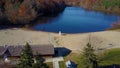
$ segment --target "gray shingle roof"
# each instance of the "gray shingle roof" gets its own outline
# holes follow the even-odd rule
[[[33,53],[33,55],[36,55],[37,53],[43,55],[53,55],[54,53],[54,47],[51,45],[33,45],[31,46]],[[0,56],[2,56],[5,52],[7,49],[8,49],[12,57],[13,56],[20,56],[21,54],[21,52],[24,46],[23,45],[13,46],[9,45],[11,46],[3,47],[5,46],[0,46]]]
[[[4,53],[5,49],[4,46],[0,46],[0,56]]]

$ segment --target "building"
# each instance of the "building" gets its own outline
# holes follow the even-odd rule
[[[10,45],[10,46],[0,46],[0,57],[3,58],[5,62],[9,62],[9,60],[11,60],[11,59],[20,58],[21,53],[24,46],[23,45],[13,46]],[[46,59],[46,58],[52,58],[54,54],[54,47],[52,45],[33,45],[31,47],[32,48],[33,54],[35,57],[38,54],[39,54]],[[10,59],[8,60],[8,59]]]

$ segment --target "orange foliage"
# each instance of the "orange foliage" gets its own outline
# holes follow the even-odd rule
[[[21,14],[25,14],[25,12],[26,8],[24,6],[20,6],[19,13]]]
[[[18,23],[25,22],[25,23],[33,20],[40,15],[55,13],[59,12],[58,13],[64,9],[65,7],[65,3],[64,5],[63,0],[0,0],[0,7],[3,3],[4,5],[2,6],[5,11],[2,12],[6,15],[6,16],[11,22]]]

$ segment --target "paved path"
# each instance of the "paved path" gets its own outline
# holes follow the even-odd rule
[[[59,68],[59,61],[63,61],[63,57],[57,57],[59,58],[54,58],[53,61],[53,68]]]
[[[46,59],[45,63],[46,62],[53,62],[53,60],[58,61],[64,61],[63,57],[56,57],[54,58]]]
[[[44,62],[53,62],[53,68],[59,68],[59,61],[64,61],[63,57],[54,57],[56,58],[48,59]]]
[[[53,68],[60,68],[59,65],[59,61],[53,61]]]
[[[55,40],[54,35],[55,34],[50,34],[50,42],[53,46],[54,44],[54,47],[58,47],[58,46]]]

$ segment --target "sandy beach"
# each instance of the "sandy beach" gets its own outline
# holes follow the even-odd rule
[[[116,48],[120,47],[120,32],[116,31],[105,31],[97,32],[85,33],[71,34],[61,35],[61,36],[56,33],[45,32],[39,31],[33,31],[21,29],[13,28],[15,29],[10,29],[0,30],[0,46],[7,45],[25,45],[26,41],[27,42],[32,45],[46,45],[51,44],[50,41],[51,41],[50,39],[50,35],[53,34],[54,36],[55,41],[57,45],[57,47],[65,47],[73,51],[81,51],[85,45],[89,42],[97,49],[103,49]]]
[[[113,48],[120,48],[120,32],[116,31],[103,31],[99,32],[93,32],[89,33],[75,34],[68,34],[64,36],[65,35],[61,36],[57,35],[55,36],[56,40],[56,41],[59,47],[60,46],[65,47],[71,49],[73,51],[77,51],[77,52],[82,50],[86,45],[88,42],[91,43],[92,46],[97,50],[101,50]]]
[[[14,28],[12,29],[10,29],[0,30],[0,46],[7,45],[25,45],[26,43],[27,42],[32,45],[46,45],[50,44],[49,39],[49,34],[51,33],[45,32],[39,31],[41,32],[27,30]]]

